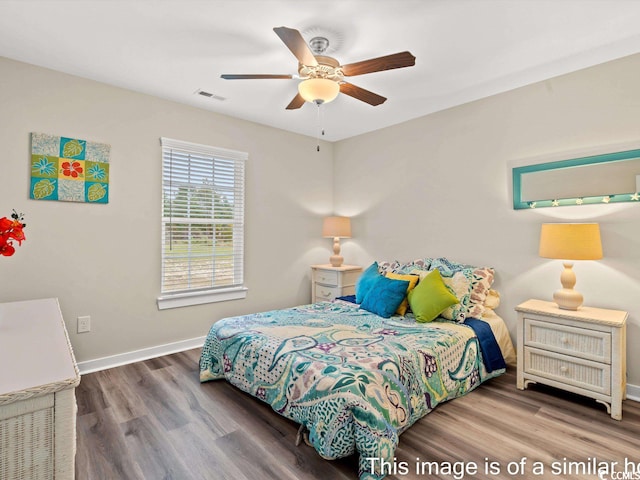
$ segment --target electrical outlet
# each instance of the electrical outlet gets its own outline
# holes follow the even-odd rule
[[[91,328],[91,317],[89,316],[81,316],[77,317],[77,333],[81,333],[90,332]]]

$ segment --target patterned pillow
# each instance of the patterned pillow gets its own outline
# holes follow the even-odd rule
[[[411,271],[416,270],[429,270],[430,265],[432,260],[429,256],[424,258],[416,259],[416,260],[402,264],[399,264],[394,271],[394,273],[403,274],[410,274]]]
[[[462,322],[468,317],[481,318],[486,308],[484,304],[494,279],[494,269],[489,267],[477,267],[470,265],[457,263],[441,256],[431,261],[430,270],[439,269],[445,283],[452,289],[461,303],[444,311],[441,315],[445,318]]]
[[[379,271],[382,275],[386,275],[387,273],[408,274],[415,269],[428,271],[432,260],[432,257],[425,257],[408,262],[402,263],[397,260],[391,261],[378,260]]]
[[[471,281],[464,272],[444,272],[440,271],[444,283],[450,288],[458,299],[459,303],[451,306],[446,309],[440,314],[443,318],[456,321],[462,323],[470,314]]]
[[[442,270],[447,271],[455,271],[460,270],[466,268],[473,267],[470,265],[461,263],[453,261],[445,257],[440,257],[432,259],[431,264],[433,268],[430,269],[437,268],[442,271]]]
[[[389,261],[382,261],[378,260],[377,262],[378,266],[378,270],[380,274],[384,276],[387,273],[394,272],[394,274],[396,270],[400,265],[400,263],[396,260],[391,262]]]

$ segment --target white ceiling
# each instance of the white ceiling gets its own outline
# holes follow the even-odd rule
[[[331,42],[328,53],[344,64],[407,50],[416,55],[416,66],[348,78],[352,83],[389,98],[385,104],[374,107],[344,95],[322,107],[321,118],[326,140],[335,141],[398,123],[433,112],[634,53],[640,52],[640,1],[636,0],[267,0],[194,1],[190,0],[0,0],[0,55],[14,59],[236,117],[311,136],[317,135],[318,111],[311,103],[291,112],[284,109],[297,92],[296,80],[221,80],[221,73],[297,73],[297,60],[275,34],[272,27],[285,26],[298,29],[306,39],[323,33]],[[193,94],[200,88],[225,98],[224,102]]]

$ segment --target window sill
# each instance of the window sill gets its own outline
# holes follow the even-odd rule
[[[175,294],[169,294],[157,298],[157,305],[159,310],[175,308],[211,303],[241,299],[246,298],[248,289],[245,287],[232,288],[220,290],[211,290],[200,292],[195,292]]]

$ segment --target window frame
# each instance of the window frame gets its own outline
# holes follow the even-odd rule
[[[244,282],[244,233],[245,229],[244,218],[246,176],[245,175],[245,164],[249,154],[243,152],[162,137],[160,137],[162,165],[161,241],[161,261],[160,294],[157,298],[157,305],[159,310],[246,298],[248,289]],[[184,159],[175,160],[175,165],[190,166],[196,162],[191,156],[197,157],[197,161],[201,163],[211,158],[213,172],[216,166],[216,159],[221,163],[231,163],[233,167],[233,199],[233,232],[232,239],[233,278],[239,277],[239,281],[228,286],[210,287],[190,287],[174,291],[164,291],[166,261],[165,252],[170,240],[166,238],[167,225],[181,223],[189,225],[204,224],[214,226],[224,218],[214,216],[204,219],[184,216],[177,221],[173,216],[165,217],[165,201],[167,192],[175,192],[172,178],[167,180],[167,169],[173,172],[174,158],[171,152],[175,152]],[[180,183],[188,188],[200,186],[183,179]],[[187,230],[188,246],[193,238],[189,226]],[[194,257],[190,252],[187,256],[189,263]],[[211,255],[215,258],[215,245]],[[193,278],[189,272],[189,281]],[[184,157],[189,157],[185,162]]]

